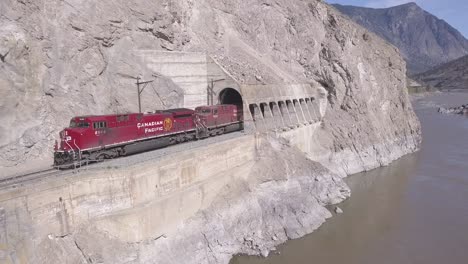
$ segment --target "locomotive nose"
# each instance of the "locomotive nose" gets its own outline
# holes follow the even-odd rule
[[[71,133],[72,135],[71,131],[68,130],[70,129],[65,129],[60,132],[61,140],[64,141],[70,141],[71,139]]]
[[[59,139],[60,139],[57,145],[57,149],[59,150],[66,151],[71,149],[68,143],[70,140],[71,142],[71,137],[69,131],[66,129],[65,129],[59,132]]]

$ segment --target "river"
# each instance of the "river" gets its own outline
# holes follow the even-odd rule
[[[468,103],[468,93],[442,93],[414,100],[413,105],[422,125],[423,143],[420,151],[402,158],[389,166],[351,176],[346,179],[352,191],[352,197],[338,206],[345,212],[331,218],[315,232],[303,238],[290,241],[282,245],[267,258],[244,256],[235,257],[230,264],[326,263],[331,264],[377,263],[382,264],[419,264],[468,263],[468,117],[455,115],[445,115],[437,113],[437,106],[458,106]]]

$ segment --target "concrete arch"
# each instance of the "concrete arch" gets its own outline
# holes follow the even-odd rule
[[[280,114],[284,117],[285,117],[287,113],[286,110],[286,106],[284,102],[285,101],[278,101],[278,105],[280,112]]]
[[[277,102],[269,102],[269,109],[272,116],[272,119],[274,122],[272,126],[272,128],[279,128],[284,126],[284,122],[278,105]]]
[[[284,102],[286,101],[278,101],[278,104],[280,112],[283,118],[284,124],[286,126],[290,126],[291,124],[291,120],[290,115],[287,106],[288,105]]]
[[[230,87],[226,88],[225,88],[219,92],[219,103],[222,104],[233,104],[238,106],[242,108],[243,104],[243,101],[242,96],[240,93],[240,92],[233,88],[228,88]]]
[[[306,98],[306,100],[309,110],[309,112],[312,118],[312,121],[315,122],[319,121],[320,118],[319,117],[317,114],[316,107],[317,103],[314,97],[309,97],[311,98]]]
[[[250,112],[254,122],[259,120],[262,115],[261,116],[260,110],[257,104],[250,104],[249,107]]]
[[[264,102],[263,102],[261,103],[260,104],[260,109],[262,113],[263,117],[264,125],[266,130],[274,129],[276,121],[275,122],[273,114],[268,103]]]
[[[278,107],[276,102],[270,102],[269,105],[271,111],[273,116],[278,116],[280,115]]]
[[[299,101],[305,117],[305,121],[309,123],[313,123],[313,118],[309,109],[309,107],[308,105],[310,100],[307,98],[303,99],[302,97]]]
[[[260,109],[263,116],[263,118],[268,117],[269,117],[268,114],[269,116],[268,108],[267,104],[265,102],[261,102],[263,103],[260,103]]]
[[[294,106],[296,110],[296,113],[298,120],[299,123],[304,123],[306,122],[306,118],[301,105],[300,102],[300,100],[294,99],[293,102]]]
[[[292,100],[286,100],[286,104],[287,110],[289,114],[291,124],[289,124],[293,126],[298,124],[299,123],[299,119],[298,121],[296,110]]]

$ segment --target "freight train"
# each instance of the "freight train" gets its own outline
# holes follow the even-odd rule
[[[243,114],[240,106],[226,104],[224,105],[201,106],[193,110],[184,108],[163,110],[146,113],[137,113],[116,115],[82,116],[72,118],[69,126],[59,133],[60,141],[55,143],[54,152],[54,168],[67,168],[74,165],[110,159],[164,147],[174,144],[218,135],[243,129]]]

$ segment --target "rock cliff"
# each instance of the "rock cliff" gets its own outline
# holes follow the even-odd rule
[[[399,48],[407,62],[408,69],[410,74],[421,73],[439,65],[458,58],[468,54],[468,40],[459,32],[449,24],[424,10],[415,3],[408,3],[403,5],[387,8],[377,9],[352,6],[333,5],[339,10],[364,27],[380,36]]]
[[[258,148],[259,157],[249,174],[247,182],[233,182],[215,203],[195,215],[166,237],[128,245],[104,234],[87,230],[93,223],[83,224],[83,229],[64,237],[54,237],[37,249],[37,259],[62,261],[74,257],[77,262],[146,263],[226,263],[234,253],[263,254],[286,239],[299,237],[314,230],[332,214],[323,206],[344,200],[350,194],[341,177],[387,164],[403,155],[417,150],[421,139],[419,123],[412,109],[406,89],[406,66],[397,49],[344,17],[337,11],[321,1],[253,0],[150,1],[146,0],[127,1],[37,0],[5,0],[0,3],[1,10],[0,25],[4,33],[0,37],[0,82],[1,86],[0,145],[0,167],[24,166],[33,158],[50,162],[50,150],[56,132],[73,116],[78,114],[135,111],[134,96],[134,78],[140,74],[152,75],[131,51],[141,49],[206,52],[241,84],[312,83],[325,89],[329,107],[317,132],[311,133],[306,129],[282,140],[262,134],[262,143]],[[181,88],[163,76],[158,88],[159,100],[148,98],[144,104],[163,108],[181,106]],[[308,150],[301,152],[291,143],[291,137],[301,137]],[[115,243],[118,252],[108,248]],[[95,243],[95,238],[110,242]]]

